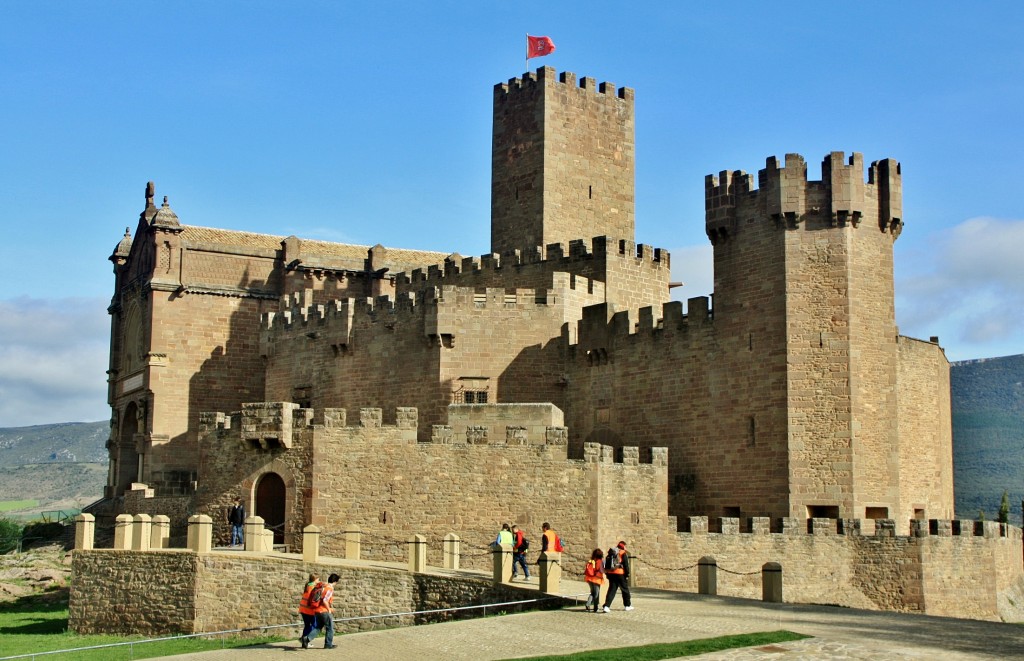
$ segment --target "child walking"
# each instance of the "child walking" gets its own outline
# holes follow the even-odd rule
[[[599,548],[595,548],[590,559],[587,563],[585,570],[584,577],[590,589],[590,593],[586,605],[586,610],[590,610],[592,605],[594,613],[599,612],[600,604],[600,592],[604,579],[603,558],[605,553]]]

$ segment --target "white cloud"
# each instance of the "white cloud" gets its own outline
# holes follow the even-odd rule
[[[107,301],[99,298],[39,299],[23,297],[0,301],[0,428],[63,422],[103,420],[110,414],[106,404],[106,375],[109,341],[109,318],[106,312]]]
[[[912,253],[896,264],[902,275],[897,283],[897,319],[904,334],[919,337],[938,335],[951,360],[986,357],[1024,353],[1021,329],[1024,323],[1024,220],[1006,220],[981,217],[969,219],[952,228],[936,234],[927,253]]]

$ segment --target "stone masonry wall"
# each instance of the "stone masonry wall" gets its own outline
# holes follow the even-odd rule
[[[899,485],[902,501],[908,504],[907,517],[914,517],[914,510],[924,510],[927,514],[926,518],[942,518],[951,519],[954,515],[953,498],[951,405],[950,400],[949,363],[938,344],[900,336],[898,340],[899,358],[898,385],[900,453],[900,474]]]
[[[193,633],[197,613],[195,599],[197,591],[197,555],[186,551],[178,550],[150,552],[102,550],[87,551],[75,550],[72,556],[72,577],[69,604],[69,629],[80,634],[115,633],[149,635],[173,633]]]
[[[668,448],[670,513],[678,516],[708,512],[746,516],[776,516],[787,511],[786,461],[784,409],[785,389],[779,385],[780,373],[772,369],[765,375],[765,365],[775,359],[764,344],[763,334],[726,325],[727,332],[720,331],[718,314],[712,322],[705,298],[690,299],[689,314],[683,317],[681,303],[668,303],[657,313],[647,307],[634,316],[621,311],[609,319],[603,305],[588,309],[580,326],[578,344],[571,347],[567,375],[571,387],[566,412],[573,454],[586,442]]]
[[[94,633],[155,635],[227,630],[254,626],[292,623],[302,626],[297,607],[308,573],[315,572],[325,579],[332,571],[341,577],[335,587],[335,619],[393,612],[407,612],[532,598],[532,591],[508,585],[496,585],[482,578],[414,574],[407,571],[333,564],[326,557],[321,563],[307,564],[294,557],[269,557],[226,553],[196,554],[186,551],[141,552],[139,551],[77,551],[73,554],[69,628],[79,634]],[[461,617],[451,613],[337,623],[338,633],[439,621]]]
[[[633,90],[585,78],[578,82],[575,74],[566,72],[556,79],[555,69],[547,67],[495,87],[492,151],[492,214],[491,251],[499,254],[597,235],[630,238],[634,237],[634,202],[635,156]]]

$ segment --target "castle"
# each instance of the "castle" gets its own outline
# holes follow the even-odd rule
[[[299,545],[303,526],[357,523],[367,530],[398,531],[443,527],[468,535],[488,536],[500,520],[518,521],[532,530],[549,518],[582,547],[686,526],[691,517],[710,517],[712,530],[764,521],[893,521],[895,534],[910,534],[913,522],[953,518],[949,364],[938,342],[900,336],[894,314],[893,245],[903,228],[900,163],[886,158],[866,166],[860,154],[831,153],[823,159],[821,181],[809,180],[803,157],[770,158],[756,176],[727,170],[706,178],[706,232],[714,251],[714,296],[672,301],[669,252],[634,242],[634,91],[544,67],[494,87],[491,254],[476,257],[375,246],[369,247],[183,225],[166,200],[158,208],[152,182],[135,233],[127,231],[111,257],[115,272],[108,397],[112,409],[107,511],[213,515],[216,522],[236,494],[274,530],[280,544]],[[646,472],[613,490],[611,477],[578,481],[578,470],[597,457]],[[556,513],[537,500],[572,484],[577,503],[562,499]],[[359,442],[337,439],[356,420]],[[478,444],[507,454],[478,455]]]

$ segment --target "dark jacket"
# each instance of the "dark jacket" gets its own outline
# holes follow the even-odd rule
[[[243,525],[246,517],[244,505],[238,504],[231,508],[228,515],[228,522],[233,525]]]

